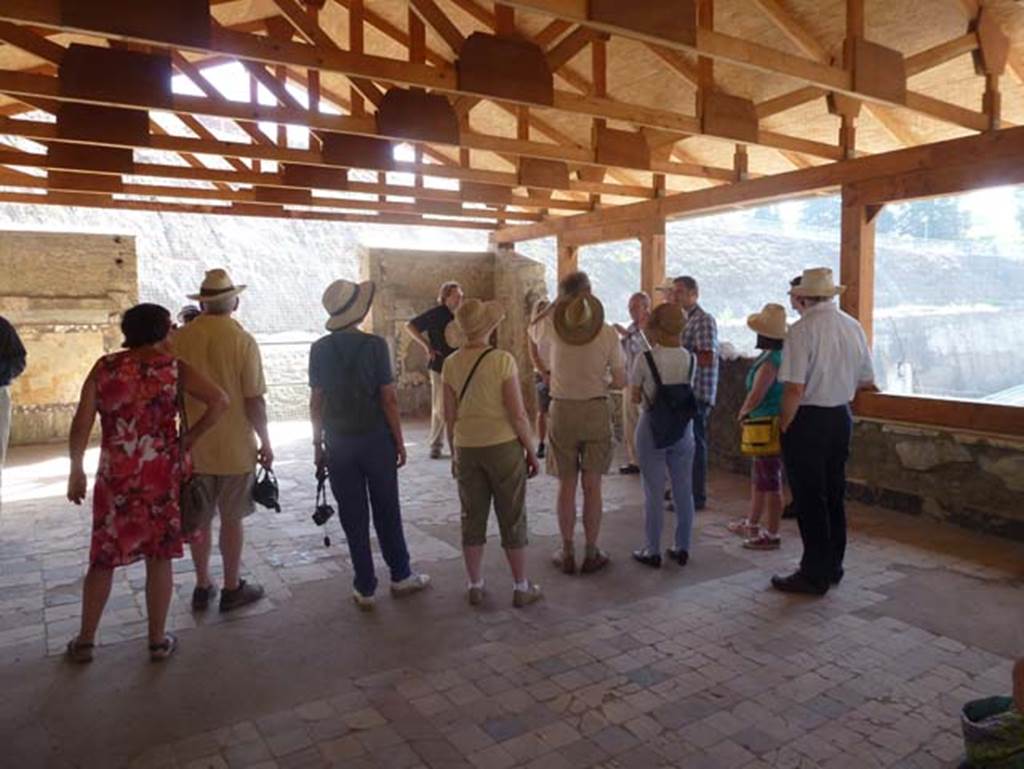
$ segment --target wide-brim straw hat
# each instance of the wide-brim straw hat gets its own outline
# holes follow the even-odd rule
[[[583,294],[573,297],[562,297],[557,300],[552,315],[552,319],[555,332],[562,341],[572,345],[585,345],[597,337],[604,325],[604,309],[600,301],[591,294]]]
[[[230,299],[236,297],[246,289],[247,285],[235,285],[226,270],[218,268],[207,271],[198,293],[188,295],[189,300],[205,302]]]
[[[682,343],[682,334],[686,326],[686,319],[682,310],[678,305],[670,303],[663,303],[655,308],[652,312],[644,332],[649,342],[664,347],[680,347]]]
[[[505,317],[505,309],[499,301],[484,301],[477,299],[464,299],[456,310],[454,323],[450,323],[445,331],[446,340],[451,347],[459,348],[472,339],[486,339],[494,329]]]
[[[847,288],[843,285],[838,285],[834,282],[833,271],[829,268],[811,268],[803,271],[799,284],[791,287],[790,292],[791,296],[806,297],[833,297],[842,294]]]
[[[340,330],[361,322],[369,311],[375,292],[375,284],[372,280],[359,283],[343,279],[339,279],[330,284],[324,292],[322,300],[323,305],[329,316],[325,326],[328,331]]]
[[[785,338],[788,332],[786,309],[781,305],[773,303],[765,304],[760,312],[749,315],[747,319],[747,324],[749,328],[758,334],[767,338],[780,340]]]

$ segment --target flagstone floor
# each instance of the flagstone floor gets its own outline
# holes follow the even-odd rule
[[[406,532],[416,566],[434,577],[429,592],[394,601],[382,589],[376,611],[362,614],[349,601],[351,569],[337,521],[328,524],[332,547],[309,520],[314,496],[306,426],[292,422],[274,426],[284,512],[260,511],[249,520],[245,572],[268,588],[266,600],[235,615],[190,613],[191,565],[186,558],[176,564],[171,623],[182,641],[178,654],[164,665],[149,664],[145,652],[143,573],[137,566],[120,571],[103,624],[95,663],[69,667],[59,653],[76,629],[88,539],[88,510],[62,501],[66,467],[60,446],[13,450],[4,476],[0,546],[0,765],[15,767],[175,767],[179,769],[337,767],[390,769],[648,767],[738,768],[785,767],[956,767],[961,754],[958,708],[972,697],[1008,692],[1012,658],[1024,655],[1024,546],[854,503],[850,508],[853,530],[845,581],[822,599],[781,596],[767,587],[771,573],[790,569],[801,551],[795,526],[787,522],[781,552],[746,552],[723,525],[746,509],[745,478],[714,473],[711,509],[699,515],[691,564],[650,571],[628,559],[642,532],[640,482],[634,477],[608,477],[604,542],[615,560],[605,574],[569,578],[555,572],[547,560],[557,541],[551,479],[530,481],[531,577],[543,585],[546,600],[525,610],[512,609],[510,580],[495,541],[487,555],[488,600],[478,609],[465,604],[455,491],[447,462],[427,460],[422,425],[409,427],[411,463],[400,472]]]

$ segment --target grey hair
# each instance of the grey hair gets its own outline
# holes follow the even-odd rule
[[[214,299],[202,302],[202,306],[205,312],[212,315],[229,315],[237,309],[238,305],[238,296],[226,298]]]
[[[628,300],[628,304],[630,304],[635,300],[644,300],[649,306],[651,303],[651,297],[644,291],[639,291],[632,294]]]

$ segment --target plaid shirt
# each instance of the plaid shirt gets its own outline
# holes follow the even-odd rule
[[[688,314],[687,323],[682,338],[683,346],[694,354],[710,351],[713,355],[712,365],[708,367],[698,365],[694,385],[694,393],[698,401],[714,406],[716,398],[719,370],[717,327],[714,317],[698,305]]]
[[[650,348],[642,331],[634,321],[626,329],[628,334],[620,340],[626,361],[626,368],[627,376],[631,376],[636,358],[640,356]]]

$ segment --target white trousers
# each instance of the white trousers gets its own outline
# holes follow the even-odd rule
[[[441,373],[430,370],[429,375],[431,387],[431,424],[429,442],[430,447],[439,449],[443,447],[445,436],[444,401],[444,387]]]

